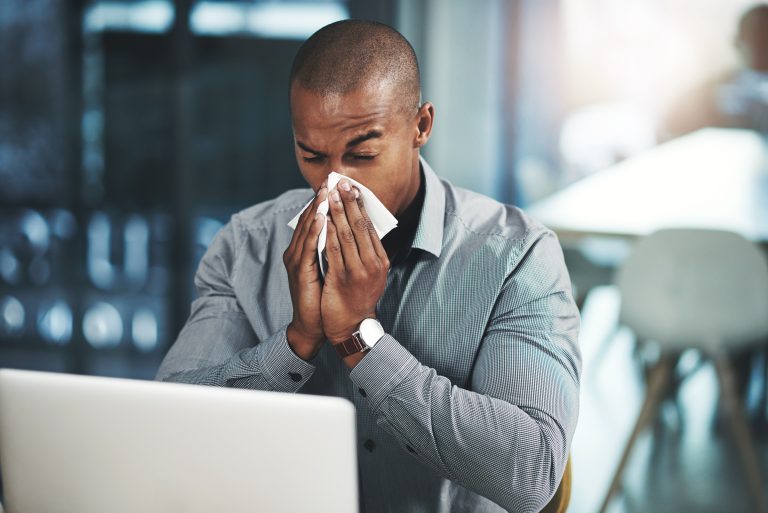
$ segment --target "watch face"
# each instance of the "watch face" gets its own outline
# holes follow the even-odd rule
[[[369,318],[362,321],[359,328],[360,336],[365,344],[371,349],[381,338],[384,334],[384,331],[381,325],[376,319]]]

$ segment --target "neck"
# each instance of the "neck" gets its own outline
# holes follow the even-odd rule
[[[425,190],[425,186],[420,167],[416,174],[416,186],[413,190],[410,200],[404,210],[396,216],[399,225],[382,239],[382,243],[391,262],[397,254],[406,249],[411,245],[417,228],[424,200]]]

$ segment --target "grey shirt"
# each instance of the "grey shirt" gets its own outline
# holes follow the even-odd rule
[[[217,236],[201,262],[195,279],[198,294],[189,319],[158,371],[158,379],[208,385],[342,396],[356,404],[358,423],[361,508],[365,513],[486,513],[503,511],[539,511],[555,493],[564,470],[578,416],[578,394],[581,363],[577,340],[579,318],[557,237],[518,209],[441,181],[422,159],[426,195],[409,255],[392,268],[376,313],[387,334],[350,372],[328,343],[309,363],[294,355],[284,334],[293,314],[282,256],[293,234],[287,224],[312,196],[312,190],[294,190],[236,214]]]

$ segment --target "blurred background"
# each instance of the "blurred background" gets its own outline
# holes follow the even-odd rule
[[[633,254],[636,242],[660,228],[717,229],[738,233],[764,254],[768,241],[768,7],[744,20],[752,0],[5,0],[0,3],[0,366],[150,380],[189,313],[196,264],[219,228],[238,210],[303,184],[293,156],[286,81],[293,56],[303,40],[321,26],[348,17],[382,21],[400,30],[416,48],[422,70],[423,98],[436,104],[435,134],[423,153],[438,174],[456,184],[524,208],[559,233],[583,317],[584,370],[580,424],[573,444],[574,486],[570,512],[599,510],[641,408],[650,395],[649,379],[668,353],[662,341],[646,340],[624,320],[616,274]],[[730,355],[741,424],[723,406],[722,374],[702,347],[675,347],[672,384],[650,406],[652,413],[632,448],[618,491],[606,505],[608,511],[759,511],[768,465],[765,336],[755,335]]]

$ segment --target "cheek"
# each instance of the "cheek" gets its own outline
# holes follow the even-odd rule
[[[299,169],[304,179],[313,190],[316,193],[327,176],[325,173],[315,171],[303,165],[299,164]]]
[[[401,181],[401,175],[394,173],[389,173],[381,176],[382,179],[368,185],[366,185],[384,205],[391,213],[396,214],[401,200],[402,186]]]
[[[381,194],[394,200],[397,201],[399,196],[403,193],[403,189],[407,187],[409,182],[410,170],[412,163],[410,156],[406,152],[400,151],[392,151],[390,157],[386,161],[382,161],[382,166],[377,172],[379,178],[375,185],[381,190]]]

